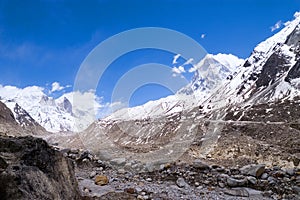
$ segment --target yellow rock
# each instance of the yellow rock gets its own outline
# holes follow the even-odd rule
[[[95,178],[95,184],[100,185],[100,186],[107,185],[109,182],[109,180],[107,176],[101,175],[97,175]]]

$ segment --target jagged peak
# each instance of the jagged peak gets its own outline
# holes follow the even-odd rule
[[[296,12],[294,15],[294,20],[284,23],[285,27],[277,33],[271,37],[262,42],[255,47],[254,52],[261,52],[265,53],[272,49],[278,44],[283,44],[286,42],[287,38],[295,29],[300,23],[300,12]]]

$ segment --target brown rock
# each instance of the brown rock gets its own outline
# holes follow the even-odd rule
[[[100,186],[107,185],[109,182],[109,180],[107,176],[101,175],[97,175],[95,178],[95,184],[100,185]]]
[[[135,189],[133,188],[126,188],[124,191],[130,194],[134,194],[135,193]]]

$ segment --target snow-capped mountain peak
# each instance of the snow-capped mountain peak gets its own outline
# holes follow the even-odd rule
[[[196,106],[207,98],[217,87],[221,86],[228,76],[236,70],[236,68],[245,61],[231,54],[219,54],[215,55],[209,54],[194,67],[194,76],[191,82],[185,87],[180,90],[175,94],[170,96],[153,101],[150,101],[142,105],[130,108],[124,108],[115,112],[109,116],[104,119],[106,120],[131,120],[152,118],[164,116],[183,111]]]
[[[187,94],[198,93],[196,94],[202,93],[199,95],[204,95],[203,92],[210,93],[214,89],[222,84],[230,74],[234,72],[237,68],[239,66],[245,61],[231,54],[220,54],[220,53],[216,55],[207,54],[205,58],[200,61],[194,68],[195,73],[191,83],[179,91],[179,93],[183,93]]]
[[[296,13],[293,21],[286,23],[286,27],[273,36],[257,45],[250,56],[241,68],[239,68],[232,79],[227,81],[227,83],[211,96],[208,101],[212,103],[216,108],[224,106],[228,104],[245,103],[249,104],[263,103],[280,100],[285,98],[292,99],[300,94],[298,86],[300,74],[300,25],[300,14]]]
[[[23,125],[32,124],[36,122],[42,126],[48,131],[52,132],[69,131],[80,131],[84,129],[96,119],[90,117],[95,116],[93,112],[91,115],[90,110],[85,110],[85,108],[77,107],[74,113],[72,102],[71,104],[73,94],[72,92],[64,95],[57,99],[47,96],[44,92],[44,88],[36,86],[32,86],[23,88],[19,88],[12,86],[0,86],[0,93],[1,101],[7,105],[14,114],[15,118],[19,124]],[[82,94],[81,96],[91,96],[93,95]],[[80,94],[76,95],[80,97]]]

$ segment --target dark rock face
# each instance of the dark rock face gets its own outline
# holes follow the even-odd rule
[[[11,109],[7,108],[5,104],[0,101],[0,120],[6,122],[11,122],[15,123],[15,119],[13,113],[9,110]]]
[[[267,61],[263,67],[262,71],[259,77],[256,82],[257,88],[264,86],[267,86],[273,84],[278,76],[278,74],[282,74],[288,70],[290,66],[286,66],[286,58],[283,56],[276,53],[275,53],[271,55],[271,56]]]
[[[285,77],[285,81],[290,82],[291,79],[299,78],[300,76],[300,59],[290,70],[286,78]]]
[[[71,114],[72,114],[72,105],[70,101],[65,97],[64,98],[64,99],[61,105],[64,110]]]
[[[16,114],[16,120],[22,127],[29,126],[36,126],[36,127],[40,126],[29,114],[26,110],[23,109],[20,105],[16,103],[15,108],[14,106],[14,111]]]
[[[74,167],[71,161],[66,158],[59,152],[50,147],[44,140],[37,138],[29,137],[31,136],[17,138],[0,136],[0,189],[1,199],[81,199],[74,173]]]

